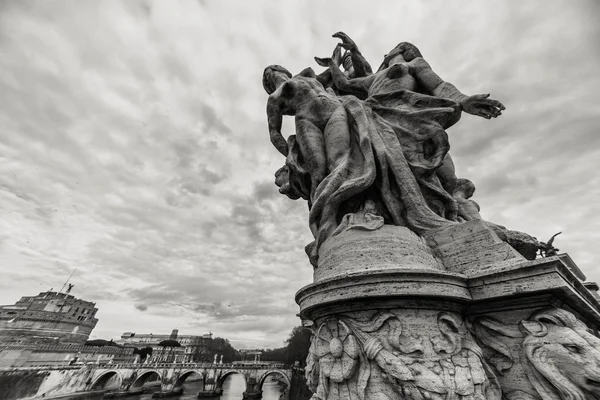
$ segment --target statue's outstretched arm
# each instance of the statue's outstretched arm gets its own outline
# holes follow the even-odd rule
[[[364,77],[372,74],[373,73],[372,69],[370,65],[363,55],[356,48],[356,51],[351,51],[351,57],[356,77]]]
[[[417,79],[432,95],[453,100],[460,104],[465,100],[468,96],[459,91],[455,86],[450,83],[446,82],[442,79],[433,71],[428,63],[422,57],[417,57],[410,63],[415,69]]]
[[[271,95],[268,99],[267,106],[267,114],[269,134],[272,143],[277,150],[282,154],[287,157],[288,151],[287,143],[281,132],[283,116],[281,112],[279,102],[277,98]]]
[[[417,79],[432,95],[452,100],[461,105],[463,111],[475,115],[488,119],[498,117],[505,108],[503,104],[496,100],[488,98],[490,94],[481,94],[468,96],[459,91],[455,86],[443,80],[434,72],[426,61],[422,57],[417,57],[410,63],[415,69]]]
[[[350,79],[343,73],[331,58],[321,58],[315,57],[315,59],[320,66],[328,66],[332,76],[333,82],[337,89],[341,91],[364,97],[367,95],[369,87],[370,87],[374,79],[374,75],[372,75],[365,77]]]

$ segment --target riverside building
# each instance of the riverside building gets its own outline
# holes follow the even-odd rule
[[[44,345],[69,344],[84,345],[99,320],[95,317],[97,310],[94,303],[79,299],[69,294],[69,290],[65,293],[56,292],[51,290],[34,296],[25,296],[12,305],[0,305],[0,343],[5,344],[9,343],[25,345]]]

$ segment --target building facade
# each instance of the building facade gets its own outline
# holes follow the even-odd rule
[[[24,296],[14,304],[0,306],[0,344],[39,345],[54,345],[65,344],[82,345],[89,339],[89,335],[96,325],[98,321],[95,317],[97,310],[94,303],[79,299],[67,293],[62,293],[51,291],[47,291],[34,296]]]
[[[132,332],[126,332],[122,334],[120,339],[114,342],[123,346],[141,348],[149,347],[153,349],[152,356],[145,362],[193,362],[194,357],[205,344],[205,342],[212,339],[212,333],[201,335],[179,335],[178,330],[174,329],[170,334],[140,334]],[[168,340],[177,341],[181,347],[169,347],[161,346],[160,343]]]
[[[132,363],[136,362],[138,358],[133,354],[134,348],[125,348],[113,346],[105,346],[101,347],[81,345],[42,345],[34,347],[29,345],[7,344],[5,345],[0,345],[0,367],[38,367],[79,365],[96,364],[100,365],[111,364]]]
[[[260,358],[264,350],[260,349],[240,349],[239,351],[242,357],[242,362],[260,363]]]

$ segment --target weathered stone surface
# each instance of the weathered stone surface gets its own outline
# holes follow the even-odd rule
[[[335,266],[323,268],[327,273],[322,276],[315,271],[315,282],[299,291],[296,297],[302,318],[313,321],[317,338],[325,331],[329,348],[327,357],[322,339],[319,351],[314,346],[309,360],[308,380],[319,399],[336,399],[345,398],[376,399],[382,393],[390,399],[421,399],[472,398],[451,392],[457,387],[459,378],[447,371],[457,371],[466,355],[435,354],[435,346],[403,353],[397,349],[435,342],[436,328],[433,321],[441,315],[450,315],[455,322],[451,330],[472,353],[472,357],[480,357],[480,369],[468,370],[471,375],[483,371],[481,386],[473,385],[473,381],[466,379],[472,385],[469,396],[479,393],[481,399],[496,399],[502,391],[505,399],[595,399],[595,377],[576,372],[568,363],[560,376],[555,374],[546,380],[566,376],[569,391],[556,394],[550,388],[538,396],[535,382],[546,382],[528,369],[518,366],[509,374],[495,364],[504,365],[490,351],[473,326],[473,321],[492,318],[514,325],[511,335],[517,341],[513,353],[518,355],[525,336],[521,331],[522,322],[532,318],[545,321],[542,310],[559,306],[567,313],[577,312],[579,335],[584,322],[595,333],[600,325],[600,303],[577,276],[578,268],[566,257],[552,257],[529,261],[520,256],[488,263],[485,268],[475,268],[477,251],[487,254],[491,246],[509,246],[499,240],[480,220],[463,224],[438,238],[433,245],[433,253],[422,246],[424,242],[405,234],[405,228],[386,226],[372,231],[346,230],[323,244],[321,262]],[[361,249],[358,244],[364,240],[369,252],[377,253],[377,245],[383,254],[397,242],[386,237],[401,237],[405,242],[399,252],[412,249],[413,253],[399,258],[396,268],[384,258],[358,256],[349,250],[347,260],[329,261],[329,252],[344,254],[344,249]],[[431,264],[428,269],[415,268],[414,254],[421,254],[419,260],[435,260],[434,254],[439,254],[446,265],[473,265],[462,270],[467,275],[440,269],[440,264]],[[411,332],[396,343],[390,343],[391,319],[402,326],[399,332]],[[562,330],[540,342],[556,347],[547,340],[557,336],[577,341],[577,337],[570,333],[571,326],[561,326]],[[381,359],[366,355],[381,346],[372,343],[382,343],[381,349],[392,352]],[[467,326],[479,340],[475,343],[457,321],[464,317],[469,319]],[[417,371],[427,377],[427,382],[442,382],[437,386],[428,386],[413,375]],[[450,251],[452,244],[462,247],[469,257],[461,258],[460,252]],[[592,335],[586,335],[591,353],[598,350]],[[338,328],[338,341],[327,327],[332,320]],[[569,393],[584,393],[587,397],[569,397]],[[376,235],[379,239],[369,242],[368,235]],[[531,342],[538,331],[529,334]],[[552,397],[544,397],[546,393],[552,393]]]
[[[484,224],[494,232],[500,240],[507,243],[528,260],[534,260],[538,252],[544,249],[542,245],[537,239],[526,233],[508,229],[492,222],[484,221],[479,212],[480,208],[478,204],[471,199],[475,191],[475,186],[469,179],[459,178],[457,181],[453,196],[458,205],[458,220],[462,222],[479,220],[484,222]]]
[[[598,291],[600,288],[596,282],[584,282],[584,285],[588,290],[594,297],[597,301],[600,301],[600,295],[598,292]]]
[[[335,231],[345,214],[373,214],[382,217],[387,224],[408,227],[416,233],[422,233],[453,224],[457,219],[457,205],[450,191],[456,179],[452,161],[448,154],[449,144],[445,130],[460,120],[462,111],[487,118],[499,116],[504,106],[486,95],[467,96],[435,74],[414,45],[404,42],[395,47],[386,57],[379,71],[363,77],[356,77],[356,73],[368,74],[367,63],[347,35],[339,33],[352,61],[361,63],[354,68],[354,76],[342,72],[338,67],[342,60],[336,47],[333,59],[318,59],[321,64],[329,66],[327,72],[318,76],[309,68],[294,76],[282,66],[266,67],[263,77],[263,85],[268,94],[267,111],[270,138],[273,144],[286,158],[285,167],[277,172],[277,183],[281,192],[293,199],[307,199],[310,205],[309,224],[315,239],[307,248],[311,263],[316,266],[320,247]],[[296,133],[286,141],[281,133],[283,115],[295,115]],[[348,93],[356,96],[338,96],[337,93]],[[323,86],[331,85],[331,91]]]
[[[314,268],[314,282],[295,294],[303,324],[315,330],[306,369],[307,383],[314,393],[313,400],[571,400],[600,399],[600,340],[594,336],[600,326],[600,306],[596,286],[583,283],[585,277],[568,256],[556,257],[557,249],[525,233],[510,230],[481,218],[478,204],[471,199],[476,187],[467,179],[457,179],[445,130],[459,121],[462,111],[490,119],[500,115],[505,106],[485,95],[466,96],[436,75],[414,45],[404,42],[393,48],[375,73],[350,37],[341,32],[334,35],[342,41],[330,58],[314,58],[327,69],[318,76],[309,67],[295,76],[281,66],[266,67],[262,82],[269,96],[267,110],[271,142],[287,159],[275,175],[279,191],[291,198],[308,200],[310,228],[315,240],[305,248]],[[285,140],[281,133],[283,115],[295,115],[296,134]],[[535,260],[539,251],[544,258]]]
[[[492,268],[496,268],[501,265],[521,263],[524,259],[516,250],[506,243],[502,242],[494,232],[486,225],[484,221],[475,219],[464,223],[454,225],[435,231],[429,232],[423,235],[429,245],[441,260],[448,271],[462,273],[468,275]]]
[[[517,310],[535,306],[538,298],[543,302],[536,304],[539,308],[543,303],[559,305],[569,304],[571,308],[578,310],[580,317],[584,317],[586,321],[600,321],[600,305],[593,295],[567,266],[557,257],[550,257],[533,261],[527,261],[521,264],[506,266],[472,276],[468,281],[468,287],[473,300],[470,306],[471,313],[485,312],[486,310],[505,309]],[[554,303],[548,303],[546,299],[550,297],[556,299]]]
[[[508,399],[565,399],[585,400],[600,399],[600,339],[589,332],[589,328],[576,318],[574,314],[560,308],[550,307],[538,309],[526,317],[520,312],[505,312],[473,318],[470,324],[472,331],[484,349],[484,357],[493,368],[504,390],[504,397]]]
[[[318,399],[403,399],[410,400],[433,399],[481,399],[500,400],[501,392],[497,380],[483,359],[477,346],[466,329],[460,314],[428,309],[390,309],[367,312],[357,312],[323,318],[318,321],[308,359],[306,371],[308,383]]]
[[[468,284],[474,300],[467,310],[472,332],[484,350],[485,358],[493,368],[501,384],[505,399],[546,400],[599,399],[600,340],[596,337],[600,323],[600,303],[573,271],[578,270],[574,264],[568,266],[561,257],[549,257],[512,266],[506,266],[471,277]]]
[[[84,367],[59,367],[8,369],[0,368],[0,383],[6,386],[0,386],[0,399],[17,400],[26,398],[34,400],[45,398],[51,399],[91,392],[101,393],[108,390],[116,397],[130,396],[139,393],[151,376],[157,376],[157,387],[161,389],[156,397],[169,397],[181,392],[185,381],[190,375],[195,374],[203,378],[203,393],[220,395],[225,379],[232,374],[241,374],[247,383],[246,392],[250,396],[256,396],[262,392],[262,386],[268,376],[275,373],[282,377],[289,389],[291,382],[292,370],[282,365],[274,364],[267,365],[263,364],[242,366],[229,364],[191,363],[156,363],[151,365],[137,364],[124,364],[88,365]]]
[[[441,296],[448,302],[453,301],[463,302],[471,299],[465,277],[457,274],[443,273],[425,270],[408,272],[401,269],[369,274],[356,273],[343,277],[326,280],[306,286],[296,294],[296,301],[300,306],[301,314],[308,319],[315,309],[345,301],[358,300],[371,302],[375,299],[395,297],[409,298],[430,297]]]
[[[443,266],[439,260],[435,258],[431,249],[423,239],[407,228],[381,224],[377,229],[366,229],[361,225],[351,225],[342,232],[332,237],[323,244],[319,252],[319,263],[314,272],[314,281],[316,282],[333,276],[349,274],[355,272],[380,271],[388,269],[443,270]]]

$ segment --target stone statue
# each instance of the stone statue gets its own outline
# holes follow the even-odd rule
[[[345,215],[359,212],[378,216],[387,224],[407,226],[417,234],[447,226],[457,219],[457,207],[454,199],[441,184],[437,171],[444,163],[449,147],[446,129],[458,121],[463,111],[489,119],[500,115],[505,106],[485,95],[466,96],[435,74],[413,44],[401,43],[387,55],[379,71],[366,77],[348,78],[333,59],[322,59],[320,64],[327,64],[338,89],[367,99],[363,101],[355,96],[336,96],[324,88],[310,67],[295,76],[281,66],[267,66],[263,75],[263,84],[269,96],[267,107],[270,137],[273,144],[286,158],[286,169],[279,173],[280,191],[292,198],[303,198],[309,201],[309,224],[316,241],[306,247],[312,264],[317,267],[319,246],[333,234]],[[286,141],[280,133],[283,115],[295,115],[296,133]],[[430,95],[414,91],[422,86]]]
[[[469,221],[477,219],[482,219],[480,213],[480,207],[476,202],[471,199],[475,191],[475,185],[468,179],[461,178],[457,180],[453,194],[453,195],[458,207],[458,221]]]
[[[552,236],[548,242],[541,242],[539,248],[541,256],[544,257],[556,256],[558,253],[559,249],[554,247],[553,244],[555,238],[563,232],[558,232]]]
[[[364,77],[373,73],[371,66],[363,56],[355,42],[349,36],[342,32],[338,32],[332,36],[343,40],[334,50],[332,57],[332,61],[338,66],[342,65],[345,71],[345,75],[350,79]],[[329,67],[323,72],[316,77],[325,88],[333,87],[335,93],[340,95],[349,94],[342,89],[338,88],[333,81],[331,70]],[[345,53],[341,55],[341,48],[346,49]],[[315,58],[318,63],[321,63],[321,59]],[[360,96],[363,99],[367,96]]]
[[[422,59],[420,51],[412,44],[405,42],[398,45],[395,50],[401,52],[404,60],[409,63],[419,58],[423,61],[420,66],[429,71],[425,71],[419,74],[431,83],[427,85],[417,79],[417,85],[409,89],[424,94],[445,97],[455,100],[464,96],[452,85],[442,81]],[[334,35],[343,41],[338,46],[344,47],[351,55],[352,66],[356,65],[362,67],[357,69],[363,73],[354,77],[365,77],[372,74],[370,67],[351,38],[341,31]],[[436,174],[445,190],[449,193],[453,192],[456,179],[454,163],[448,152],[442,163],[436,170]],[[495,100],[487,100],[480,104],[481,108],[476,112],[471,106],[464,111],[487,118],[500,116],[504,106]],[[364,91],[348,85],[338,73],[334,85],[339,92],[349,92],[361,98],[368,96],[368,90]],[[384,71],[389,67],[389,56],[394,54],[393,50],[386,58],[377,73]],[[325,66],[332,61],[315,57],[318,64]],[[438,94],[433,91],[438,83],[442,84],[439,88]],[[353,78],[347,73],[348,78]],[[488,113],[480,113],[484,110]]]
[[[327,68],[318,75],[309,67],[295,75],[277,64],[265,68],[262,83],[269,96],[267,102],[268,129],[272,144],[285,158],[285,163],[274,175],[280,194],[309,202],[309,226],[315,240],[305,248],[314,269],[313,282],[295,293],[303,325],[313,330],[305,372],[314,400],[600,400],[600,341],[590,333],[600,329],[600,304],[562,259],[535,259],[541,245],[534,237],[481,219],[479,206],[472,198],[476,187],[469,179],[457,179],[446,130],[459,121],[463,112],[490,119],[500,116],[505,106],[486,95],[467,96],[435,74],[414,44],[402,42],[386,55],[380,68],[374,72],[352,39],[341,31],[333,36],[341,40],[330,58],[315,58],[318,64]],[[295,133],[285,139],[281,132],[284,115],[295,117]],[[552,239],[540,251],[546,256],[557,254]]]

